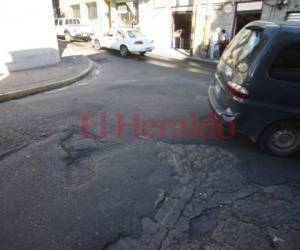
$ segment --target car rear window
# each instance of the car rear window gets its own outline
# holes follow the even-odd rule
[[[130,38],[144,37],[145,35],[141,32],[137,30],[128,30],[127,33]]]
[[[243,73],[248,71],[250,63],[259,50],[261,49],[267,38],[263,36],[263,30],[259,29],[253,30],[249,28],[245,28],[239,32],[232,41],[224,52],[222,57],[226,64],[232,67],[237,68],[237,70],[243,72]]]

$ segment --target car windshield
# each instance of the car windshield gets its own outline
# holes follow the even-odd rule
[[[130,38],[144,37],[145,35],[141,32],[137,30],[128,30],[127,33]]]
[[[261,48],[264,40],[262,36],[262,30],[253,30],[245,28],[236,36],[225,51],[222,57],[226,63],[226,64],[239,70],[244,72],[248,70],[250,62],[257,53]]]

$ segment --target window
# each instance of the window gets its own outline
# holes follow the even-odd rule
[[[61,18],[59,21],[59,25],[62,26],[63,24],[63,20]]]
[[[243,84],[248,76],[249,70],[251,63],[261,50],[267,40],[267,38],[263,31],[258,29],[244,28],[239,32],[231,42],[227,48],[223,53],[221,62],[218,66],[218,71],[224,72],[226,82],[227,81],[233,81],[238,84]]]
[[[72,6],[73,13],[73,17],[76,18],[80,18],[80,5],[72,5],[71,8]]]
[[[118,30],[116,34],[116,38],[119,39],[125,38],[124,37],[123,32],[119,30]]]
[[[271,77],[275,79],[285,81],[295,82],[300,84],[300,44],[291,44],[283,49],[279,54],[279,55],[273,64],[270,71],[270,77]]]
[[[66,25],[69,25],[70,24],[69,19],[66,19],[65,22]]]
[[[58,25],[58,21],[59,20],[55,19],[55,25]]]
[[[98,15],[97,17],[97,6],[96,2],[92,2],[90,3],[86,3],[86,4],[88,8],[88,15],[89,19],[97,19]]]
[[[137,30],[128,30],[127,33],[130,38],[134,38],[143,37],[146,36],[141,32]]]
[[[227,63],[228,64],[233,67],[238,67],[238,65],[242,63],[246,63],[249,64],[249,63],[257,53],[260,48],[260,47],[263,43],[262,31],[258,30],[244,29],[240,32],[239,32],[237,36],[235,37],[227,48],[222,57]]]

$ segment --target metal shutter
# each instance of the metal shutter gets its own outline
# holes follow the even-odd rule
[[[295,12],[291,13],[288,13],[287,17],[287,21],[300,21],[300,12]]]

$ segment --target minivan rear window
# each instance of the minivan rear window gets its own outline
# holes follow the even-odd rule
[[[263,30],[259,29],[252,30],[249,28],[245,28],[239,32],[232,41],[229,45],[225,51],[222,57],[226,64],[234,68],[243,73],[247,72],[249,68],[250,63],[253,58],[262,47],[265,42],[266,38],[263,37]]]

